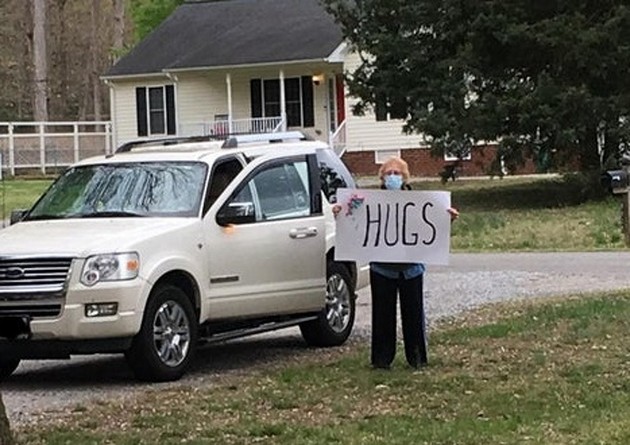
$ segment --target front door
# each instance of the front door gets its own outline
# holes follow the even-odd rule
[[[237,176],[205,217],[205,248],[210,279],[208,296],[209,318],[223,318],[233,316],[254,316],[317,311],[323,307],[325,295],[325,225],[323,216],[317,164],[314,155],[301,155],[278,159],[257,159]]]
[[[328,78],[328,111],[329,115],[328,119],[330,124],[330,132],[332,135],[345,120],[345,93],[343,75],[337,74]]]

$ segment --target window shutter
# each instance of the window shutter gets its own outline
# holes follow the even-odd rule
[[[303,125],[306,128],[310,127],[314,127],[314,114],[313,91],[312,78],[304,75],[301,79],[302,93],[302,103]]]
[[[167,135],[173,135],[177,134],[176,127],[175,102],[174,95],[174,85],[165,85],[166,107]]]
[[[377,121],[387,121],[387,103],[385,98],[383,95],[377,94],[375,100],[375,113]]]
[[[262,117],[262,108],[261,85],[261,79],[250,79],[250,88],[251,110],[251,114],[252,118],[258,118]]]
[[[407,102],[406,98],[397,97],[397,98],[392,99],[390,106],[389,112],[392,119],[407,119]]]
[[[145,87],[136,87],[136,97],[137,131],[138,136],[148,136],[147,115],[147,100],[146,96],[147,92]]]

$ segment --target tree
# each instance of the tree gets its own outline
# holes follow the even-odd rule
[[[424,134],[437,151],[466,147],[481,141],[499,141],[498,155],[511,165],[533,156],[542,169],[577,160],[582,170],[597,169],[606,158],[618,156],[619,148],[629,141],[630,72],[630,9],[627,0],[550,0],[543,2],[524,0],[483,0],[475,2],[455,0],[323,0],[341,26],[345,37],[363,57],[361,65],[348,76],[350,93],[360,99],[354,111],[360,113],[379,104],[388,107],[390,113],[406,117],[405,132]]]
[[[102,119],[101,112],[101,83],[99,77],[99,57],[100,53],[99,48],[101,42],[99,38],[100,10],[100,0],[92,0],[90,14],[91,23],[90,30],[90,53],[91,55],[89,64],[90,66],[90,76],[92,91],[93,115],[95,120],[99,121]]]
[[[145,37],[165,19],[171,14],[176,7],[183,3],[184,0],[131,0],[130,10],[133,21],[135,25],[135,36],[137,41],[141,40]]]
[[[113,0],[113,14],[114,26],[112,42],[112,49],[113,63],[117,62],[122,55],[125,44],[125,4],[124,0]]]
[[[48,72],[46,42],[46,33],[47,11],[46,0],[32,0],[33,8],[33,54],[34,76],[34,119],[41,122],[48,120]]]
[[[0,445],[11,445],[14,443],[10,428],[9,422],[6,414],[6,410],[3,402],[1,392],[0,394]]]
[[[48,119],[67,121],[98,118],[99,108],[103,118],[107,118],[109,106],[109,95],[105,93],[106,87],[99,78],[132,41],[132,24],[125,14],[125,6],[130,0],[84,1],[56,0],[43,0],[46,8],[45,39],[46,52],[40,50],[38,54],[46,64],[46,76],[37,78],[46,81]],[[36,46],[34,23],[34,0],[1,0],[0,5],[0,39],[3,43],[0,47],[0,84],[4,88],[0,100],[0,121],[29,121],[34,119],[35,113],[34,87],[35,71],[34,54]],[[48,56],[43,60],[44,52]],[[92,25],[95,21],[98,27]]]

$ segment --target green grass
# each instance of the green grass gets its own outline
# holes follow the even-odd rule
[[[630,373],[627,334],[630,328],[630,293],[618,293],[531,304],[509,304],[483,309],[444,324],[431,334],[430,366],[415,372],[404,365],[401,350],[391,371],[372,371],[368,366],[368,350],[366,345],[352,345],[323,357],[314,351],[298,364],[280,365],[245,376],[230,376],[200,387],[161,388],[124,401],[109,401],[53,415],[17,432],[22,444],[108,443],[117,444],[345,444],[624,444],[630,442]]]
[[[8,218],[12,210],[19,209],[29,208],[50,184],[52,180],[46,179],[27,179],[22,180],[8,180],[0,181],[0,214],[4,220]]]
[[[451,250],[457,252],[522,251],[586,251],[620,249],[625,248],[621,220],[621,198],[617,196],[607,196],[598,182],[574,175],[565,177],[534,179],[525,177],[485,180],[459,180],[445,184],[435,181],[420,181],[412,183],[415,190],[446,190],[451,192],[451,204],[460,210],[461,216],[452,226],[451,239]]]

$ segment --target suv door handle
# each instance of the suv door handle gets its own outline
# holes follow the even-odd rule
[[[318,231],[316,227],[310,227],[306,228],[298,228],[290,230],[289,235],[291,238],[296,239],[300,239],[309,237],[313,237],[317,235]]]

